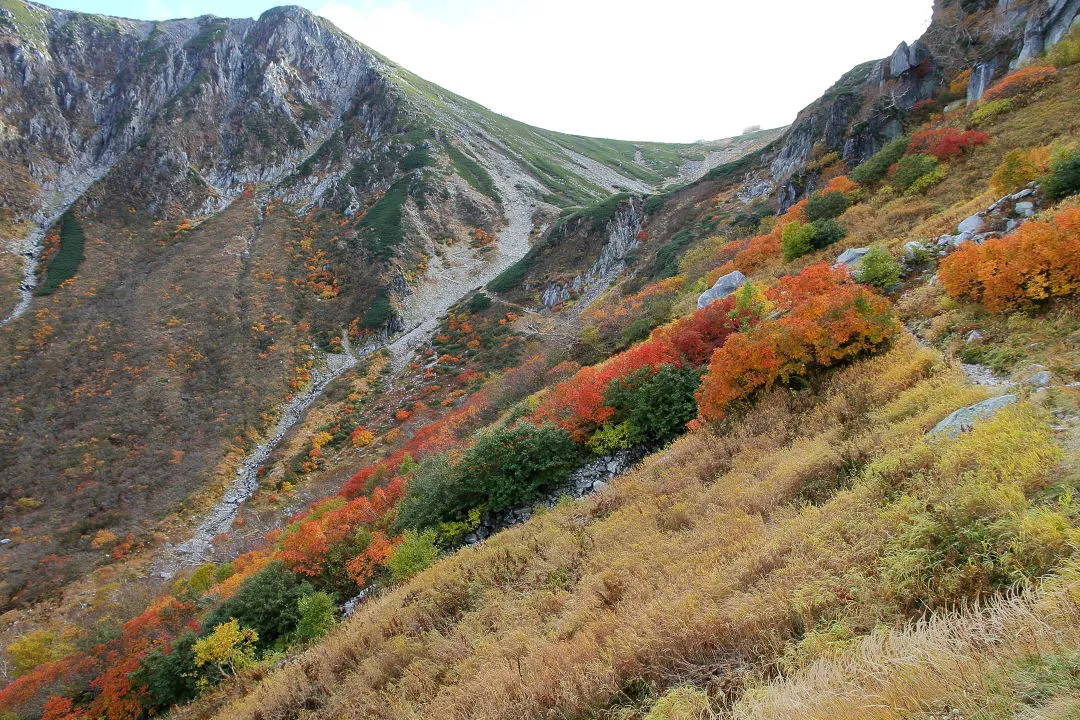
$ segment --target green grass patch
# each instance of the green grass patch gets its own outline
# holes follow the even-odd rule
[[[534,247],[522,258],[510,266],[488,283],[487,288],[494,292],[507,292],[519,286],[535,262]]]
[[[472,187],[479,192],[487,196],[496,202],[500,201],[493,179],[486,169],[473,159],[451,144],[446,142],[445,146],[455,171],[460,176]]]
[[[389,291],[385,288],[381,288],[376,294],[371,306],[361,319],[361,323],[366,329],[377,330],[382,329],[388,321],[391,315],[392,310]]]
[[[670,241],[657,250],[653,265],[648,276],[653,279],[661,279],[671,277],[678,274],[679,266],[678,260],[688,246],[694,239],[691,231],[687,228],[675,234]]]
[[[561,231],[569,223],[576,220],[586,218],[591,220],[590,231],[600,231],[605,224],[614,219],[620,205],[630,197],[627,193],[621,193],[612,196],[602,201],[574,211],[561,218],[556,229]]]
[[[358,227],[365,232],[366,246],[377,259],[387,261],[393,256],[394,249],[402,243],[404,239],[402,224],[403,209],[408,197],[406,181],[400,180],[391,186],[377,203],[371,207],[361,220]]]
[[[426,149],[423,145],[417,145],[412,149],[399,161],[399,166],[402,171],[408,172],[432,165],[433,161]]]
[[[44,280],[35,290],[35,295],[47,295],[52,293],[65,281],[75,276],[84,257],[85,237],[81,227],[70,210],[62,215],[60,222],[60,248],[48,264]]]

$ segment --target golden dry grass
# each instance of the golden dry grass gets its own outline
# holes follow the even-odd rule
[[[947,615],[897,631],[880,630],[869,635],[837,659],[820,660],[798,675],[746,695],[730,715],[735,720],[785,718],[789,720],[888,720],[941,717],[951,710],[963,718],[1076,718],[1080,704],[1075,695],[1053,695],[1039,707],[1026,707],[1023,698],[1009,689],[1008,674],[1022,661],[1035,658],[1074,655],[1080,648],[1080,566],[1073,564],[1060,578],[1046,584],[1043,588],[996,601],[982,611]]]
[[[910,496],[931,504],[978,466],[1017,475],[1017,487],[1041,487],[1052,468],[1054,452],[1037,411],[1024,407],[1008,419],[1008,426],[941,444],[924,443],[924,432],[950,410],[984,397],[983,391],[965,386],[956,371],[906,337],[891,352],[841,369],[810,392],[777,391],[761,399],[728,433],[700,432],[686,436],[593,498],[561,507],[440,562],[414,580],[368,603],[343,627],[256,686],[249,695],[221,707],[224,696],[211,697],[184,711],[182,717],[203,717],[219,706],[221,718],[467,718],[586,717],[643,700],[640,696],[688,683],[737,690],[745,680],[768,672],[805,631],[840,617],[859,633],[904,615],[910,596],[898,596],[884,569],[898,564],[894,543],[915,516]],[[987,449],[1008,436],[1006,462]]]

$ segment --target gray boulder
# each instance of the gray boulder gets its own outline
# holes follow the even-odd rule
[[[955,411],[938,423],[927,435],[932,438],[945,436],[944,437],[954,438],[971,430],[977,421],[989,418],[1003,408],[1016,403],[1017,399],[1015,395],[1008,394],[992,398]]]
[[[958,226],[958,231],[961,235],[966,234],[975,234],[981,232],[985,226],[985,220],[981,214],[977,214],[969,217],[962,221]]]
[[[1034,203],[1030,201],[1017,202],[1014,208],[1016,214],[1026,217],[1031,217],[1034,213]]]
[[[1031,375],[1025,382],[1028,386],[1039,388],[1045,388],[1050,386],[1052,379],[1051,371],[1045,370],[1040,370]]]
[[[928,250],[923,243],[916,241],[910,241],[904,244],[904,257],[910,261],[918,261],[925,260],[928,255]]]
[[[746,281],[746,276],[741,272],[737,270],[723,276],[717,280],[713,287],[701,294],[698,299],[697,306],[699,309],[704,307],[716,300],[726,297],[734,292],[744,285]]]
[[[869,252],[869,248],[851,248],[843,252],[836,260],[834,267],[845,265],[851,270],[860,263],[865,255]]]

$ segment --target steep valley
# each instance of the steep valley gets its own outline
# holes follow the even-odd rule
[[[273,8],[256,19],[129,20],[0,1],[0,588],[0,720],[128,718],[617,718],[624,720],[815,718],[906,720],[1066,720],[1077,716],[1080,422],[1080,0],[1003,3],[938,0],[925,36],[848,72],[786,127],[686,145],[578,137],[521,124],[419,78],[301,7]]]

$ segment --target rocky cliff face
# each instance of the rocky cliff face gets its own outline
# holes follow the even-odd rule
[[[543,307],[553,307],[572,298],[587,300],[595,291],[604,287],[624,269],[626,257],[640,245],[637,236],[643,227],[644,217],[640,198],[633,197],[620,204],[613,218],[604,225],[606,239],[596,260],[590,268],[564,283],[551,282],[540,296]],[[574,228],[567,228],[567,232],[573,232]]]
[[[842,77],[823,97],[802,111],[787,132],[771,151],[770,179],[781,207],[788,207],[813,188],[815,177],[806,167],[828,152],[836,152],[851,166],[856,166],[902,132],[902,122],[920,102],[928,99],[964,69],[972,70],[965,95],[957,98],[972,103],[1005,72],[1025,64],[1060,40],[1080,17],[1080,0],[1053,0],[961,2],[957,0],[936,0],[932,24],[922,38],[910,45],[902,42],[888,58],[860,65]]]

